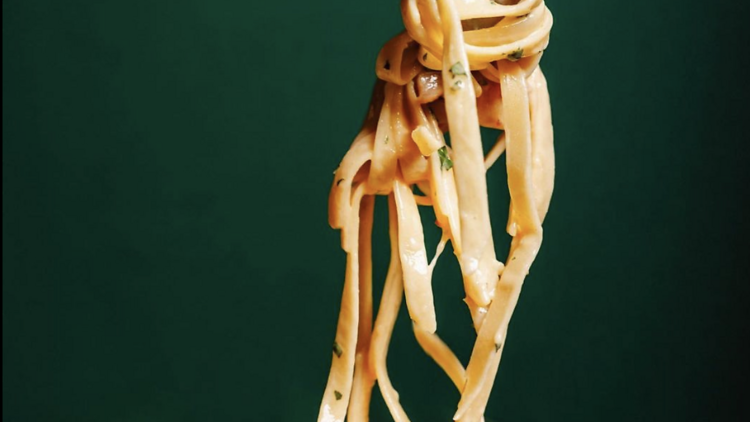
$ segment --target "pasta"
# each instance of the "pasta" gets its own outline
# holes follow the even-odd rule
[[[482,421],[521,287],[542,242],[542,224],[550,203],[554,178],[554,154],[550,107],[545,79],[538,65],[549,38],[553,19],[543,0],[401,0],[401,10],[406,30],[386,43],[376,59],[377,81],[363,126],[335,173],[329,198],[329,224],[341,231],[342,247],[347,255],[345,281],[329,376],[318,418],[320,422],[367,421],[372,388],[377,383],[395,422],[409,421],[386,369],[387,349],[403,297],[406,303],[418,344],[443,370],[462,394],[453,420],[465,422]],[[468,307],[478,336],[466,368],[438,336],[431,281],[436,262],[449,240],[460,265]],[[511,203],[506,229],[513,238],[506,263],[497,260],[492,234],[485,173],[504,152]],[[388,196],[391,259],[377,316],[373,325],[371,240],[374,198],[378,195]],[[442,237],[433,258],[428,261],[418,206],[432,206]],[[486,157],[481,146],[480,126],[501,129],[501,134]],[[450,145],[446,144],[444,133],[450,133]]]

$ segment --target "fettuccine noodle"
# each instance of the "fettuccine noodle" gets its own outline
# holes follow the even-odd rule
[[[553,18],[542,0],[401,0],[401,8],[406,30],[386,43],[378,56],[375,69],[378,79],[364,125],[336,171],[329,199],[329,225],[341,230],[342,246],[347,255],[345,280],[330,373],[318,417],[319,422],[367,421],[372,390],[376,382],[395,422],[409,422],[386,370],[388,346],[403,296],[418,344],[444,371],[462,394],[453,420],[464,422],[482,421],[506,339],[509,322],[518,300],[521,287],[542,242],[542,223],[550,203],[554,178],[554,154],[550,106],[545,79],[538,65],[549,38]],[[435,263],[449,240],[460,265],[468,305],[478,336],[466,368],[438,336],[431,281]],[[493,243],[485,172],[506,152],[507,176],[511,202],[506,231],[513,237],[506,263],[498,261]],[[388,196],[390,222],[391,260],[376,320],[373,326],[371,238],[374,196]],[[429,262],[418,207],[431,206],[443,235],[433,259]],[[501,129],[501,135],[486,157],[483,152],[479,126]],[[447,145],[443,135],[450,132],[451,146]]]

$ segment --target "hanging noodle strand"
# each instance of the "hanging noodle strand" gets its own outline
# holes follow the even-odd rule
[[[508,333],[508,327],[524,281],[542,243],[542,224],[550,203],[554,180],[554,155],[551,116],[546,81],[538,65],[549,39],[552,17],[543,0],[401,0],[401,11],[406,30],[385,43],[376,60],[376,82],[369,110],[361,130],[336,171],[329,196],[329,224],[341,231],[342,247],[347,255],[345,281],[329,376],[318,418],[319,422],[367,421],[372,390],[376,383],[395,422],[410,421],[388,376],[386,364],[388,348],[403,296],[417,342],[454,383],[461,395],[453,419],[462,422],[482,422]],[[466,368],[438,335],[432,287],[433,270],[448,241],[460,265],[468,307],[478,336]],[[505,264],[496,258],[487,193],[487,171],[504,152],[511,205],[505,230],[513,237]],[[391,259],[378,312],[373,325],[371,247],[374,197],[382,194],[388,198]],[[429,262],[418,206],[431,206],[443,235],[433,258]],[[501,134],[485,157],[479,126],[500,129]],[[447,146],[444,134],[450,133],[451,144]]]

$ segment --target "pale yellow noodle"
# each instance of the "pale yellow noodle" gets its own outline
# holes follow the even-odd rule
[[[435,333],[430,333],[414,323],[413,328],[417,340],[419,344],[423,349],[444,371],[450,378],[460,392],[463,388],[466,380],[464,367],[455,355],[450,349]]]
[[[324,422],[367,421],[372,388],[376,382],[395,422],[409,422],[388,375],[386,363],[389,342],[404,295],[417,343],[450,378],[461,394],[453,419],[462,422],[480,422],[483,418],[508,335],[509,325],[525,279],[542,243],[542,222],[548,211],[554,183],[554,155],[552,125],[546,81],[538,65],[549,40],[552,17],[543,0],[401,0],[401,10],[406,30],[386,43],[375,61],[378,79],[364,124],[334,175],[329,201],[329,224],[341,230],[342,246],[347,253],[347,269],[330,373],[318,419]],[[477,336],[468,365],[464,366],[438,334],[432,286],[433,268],[449,240],[460,265],[468,306]],[[513,237],[506,264],[496,260],[487,194],[487,172],[504,152],[510,201],[506,231]],[[391,260],[374,328],[372,324],[372,277],[371,236],[375,195],[388,195]],[[431,206],[443,234],[432,260],[428,263],[419,206]],[[483,154],[479,125],[503,130],[488,154]],[[451,134],[451,145],[446,144],[444,133]]]
[[[495,144],[485,158],[485,168],[487,169],[491,168],[500,156],[504,153],[506,146],[504,133],[501,133],[497,140]]]
[[[366,196],[362,198],[360,209],[359,254],[359,321],[357,345],[351,397],[347,417],[351,421],[369,421],[369,406],[375,378],[369,367],[369,355],[372,330],[372,252],[371,248],[373,220],[374,196]]]
[[[338,325],[335,339],[335,343],[340,351],[340,356],[334,349],[328,381],[319,413],[318,420],[328,422],[343,421],[347,410],[354,372],[355,356],[357,342],[359,310],[359,258],[358,254],[359,212],[360,201],[365,188],[360,185],[355,191],[353,197],[352,210],[349,214],[342,231],[347,233],[347,242],[343,245],[347,255],[347,267]]]
[[[442,168],[441,161],[438,154],[434,153],[429,157],[430,165],[430,180],[432,189],[434,209],[438,223],[445,233],[450,236],[454,250],[457,254],[461,254],[461,245],[460,241],[461,231],[459,220],[459,214],[457,204],[457,197],[454,173],[452,169],[446,170]]]
[[[410,188],[398,178],[395,179],[393,190],[399,222],[398,229],[399,247],[407,306],[412,320],[428,332],[433,332],[437,329],[430,274],[425,247],[422,226],[415,200]]]
[[[437,0],[438,5],[443,22],[444,36],[448,42],[444,44],[442,73],[448,123],[451,128],[451,139],[458,197],[458,201],[461,205],[460,216],[462,253],[459,261],[464,278],[467,294],[478,305],[486,305],[491,302],[498,271],[495,256],[490,223],[483,153],[473,86],[467,78],[469,64],[464,50],[463,35],[452,0]],[[463,68],[463,74],[455,69],[457,67]]]
[[[389,195],[389,228],[391,251],[390,263],[372,336],[370,351],[372,372],[374,372],[383,398],[393,417],[396,422],[409,422],[408,418],[400,404],[398,394],[392,386],[387,371],[386,362],[388,351],[388,347],[401,303],[403,294],[403,287],[401,266],[398,247],[398,218],[393,195]]]
[[[509,189],[516,218],[517,232],[513,240],[508,260],[497,287],[497,292],[478,335],[467,370],[467,383],[454,419],[459,421],[472,406],[483,409],[486,403],[477,402],[478,396],[493,369],[495,361],[499,362],[499,356],[507,331],[508,324],[519,297],[521,286],[541,244],[542,230],[534,200],[531,178],[532,147],[531,143],[530,120],[526,83],[519,66],[515,64],[497,63],[506,71],[502,73],[501,81],[502,89],[505,97],[504,112],[507,142],[507,166]]]
[[[536,196],[537,206],[537,211],[540,221],[543,222],[549,208],[554,183],[555,165],[551,113],[549,97],[546,80],[540,68],[537,67],[528,80],[529,99],[531,111],[531,125],[533,145],[532,166],[532,183],[534,187],[534,191],[540,193]]]

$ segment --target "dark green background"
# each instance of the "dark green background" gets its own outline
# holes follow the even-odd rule
[[[327,194],[333,171],[357,131],[367,105],[378,47],[402,28],[397,1],[356,2],[146,1],[3,1],[3,421],[314,421],[327,374],[344,267],[337,233],[327,226]],[[748,375],[748,225],[747,68],[747,2],[701,1],[609,2],[548,0],[556,21],[543,65],[550,85],[557,149],[557,181],[543,248],[528,280],[513,322],[504,360],[487,413],[491,421],[739,421]],[[403,314],[389,355],[392,378],[414,421],[449,420],[459,395],[414,342]],[[435,281],[440,332],[466,362],[473,338],[454,257],[446,253]],[[508,205],[500,166],[490,172],[493,215],[499,242]],[[378,205],[376,271],[379,292],[388,254],[382,201]],[[373,421],[391,420],[376,396]]]

